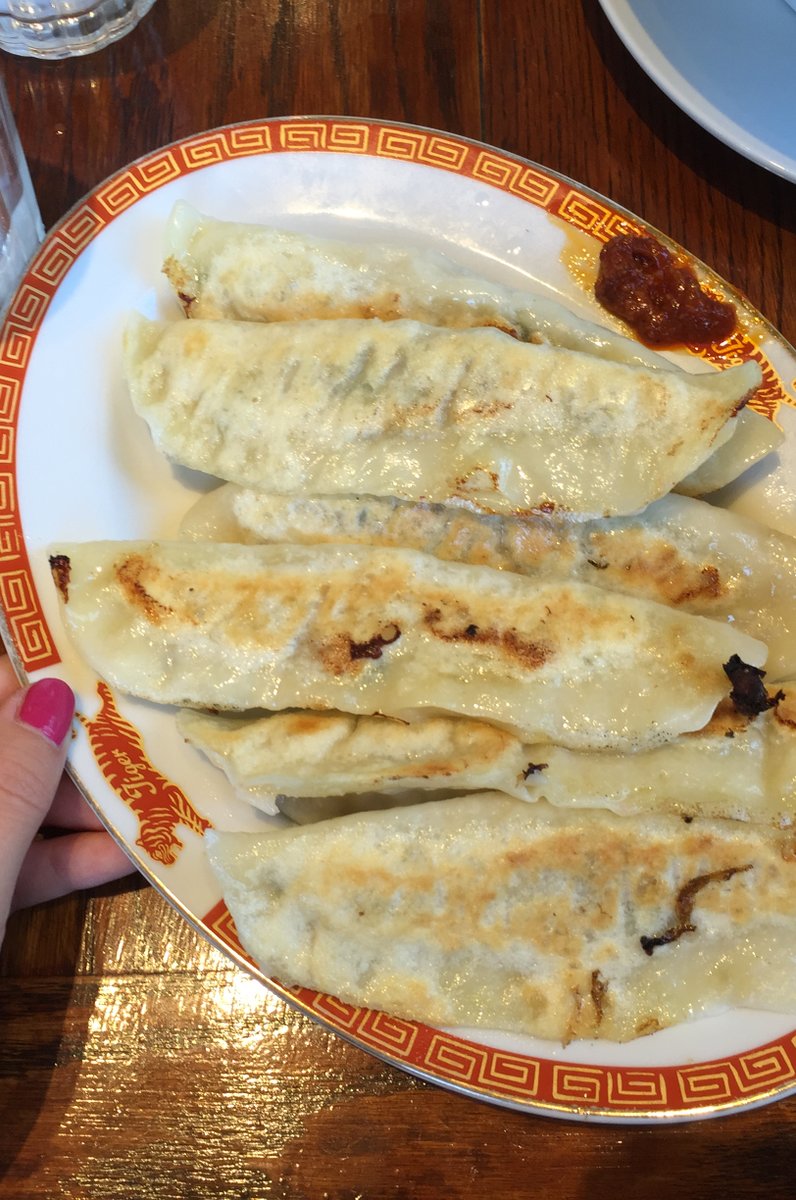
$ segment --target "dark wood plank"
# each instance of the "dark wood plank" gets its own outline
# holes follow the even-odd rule
[[[135,31],[100,55],[69,62],[31,63],[6,56],[6,82],[47,226],[101,179],[145,153],[188,134],[232,122],[292,114],[363,115],[422,124],[480,136],[478,9],[477,0],[374,0],[294,5],[267,0],[260,4],[206,0],[187,5],[161,0]]]

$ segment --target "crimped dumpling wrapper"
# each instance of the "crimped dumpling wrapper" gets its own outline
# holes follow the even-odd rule
[[[366,493],[438,501],[459,498],[493,511],[563,510],[587,517],[635,512],[667,493],[733,433],[733,418],[761,382],[760,367],[753,362],[702,375],[628,365],[546,345],[521,343],[494,329],[448,330],[409,321],[347,320],[267,323],[200,321],[158,323],[135,316],[125,333],[125,372],[135,409],[146,421],[159,448],[174,461],[224,479],[284,493]]]

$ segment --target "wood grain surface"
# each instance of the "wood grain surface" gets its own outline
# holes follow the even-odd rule
[[[284,1200],[472,1197],[767,1197],[792,1196],[796,1098],[715,1121],[645,1128],[567,1122],[513,1113],[446,1092],[384,1065],[297,1014],[255,984],[204,941],[152,889],[136,879],[14,916],[0,960],[0,1196],[109,1200],[273,1198]],[[44,64],[2,55],[2,68],[45,221],[49,225],[109,173],[164,143],[226,122],[292,114],[347,114],[413,122],[484,140],[567,174],[647,218],[733,282],[792,341],[796,340],[796,189],[720,144],[672,105],[629,56],[592,0],[160,0],[136,31],[110,49],[84,59]]]

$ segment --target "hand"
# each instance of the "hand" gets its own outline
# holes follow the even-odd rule
[[[63,772],[74,710],[74,697],[69,686],[56,679],[42,679],[20,690],[8,658],[0,659],[0,887],[0,944],[10,911],[118,878],[134,870],[132,863],[104,829]],[[71,831],[60,836],[40,838],[36,836],[42,826]]]

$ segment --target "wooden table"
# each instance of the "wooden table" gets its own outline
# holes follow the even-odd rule
[[[187,1197],[354,1200],[358,1197],[539,1196],[791,1196],[796,1099],[715,1121],[649,1128],[580,1124],[518,1114],[454,1095],[385,1066],[273,999],[192,931],[154,889],[130,880],[88,896],[73,897],[13,918],[0,965],[0,1195],[129,1200]],[[163,143],[223,123],[284,114],[346,114],[409,121],[481,139],[572,176],[649,219],[735,283],[791,341],[796,340],[795,188],[743,159],[705,133],[662,95],[627,54],[594,1],[462,0],[217,0],[160,0],[138,30],[104,53],[64,63],[40,64],[3,55],[2,67],[47,225],[105,176]]]

